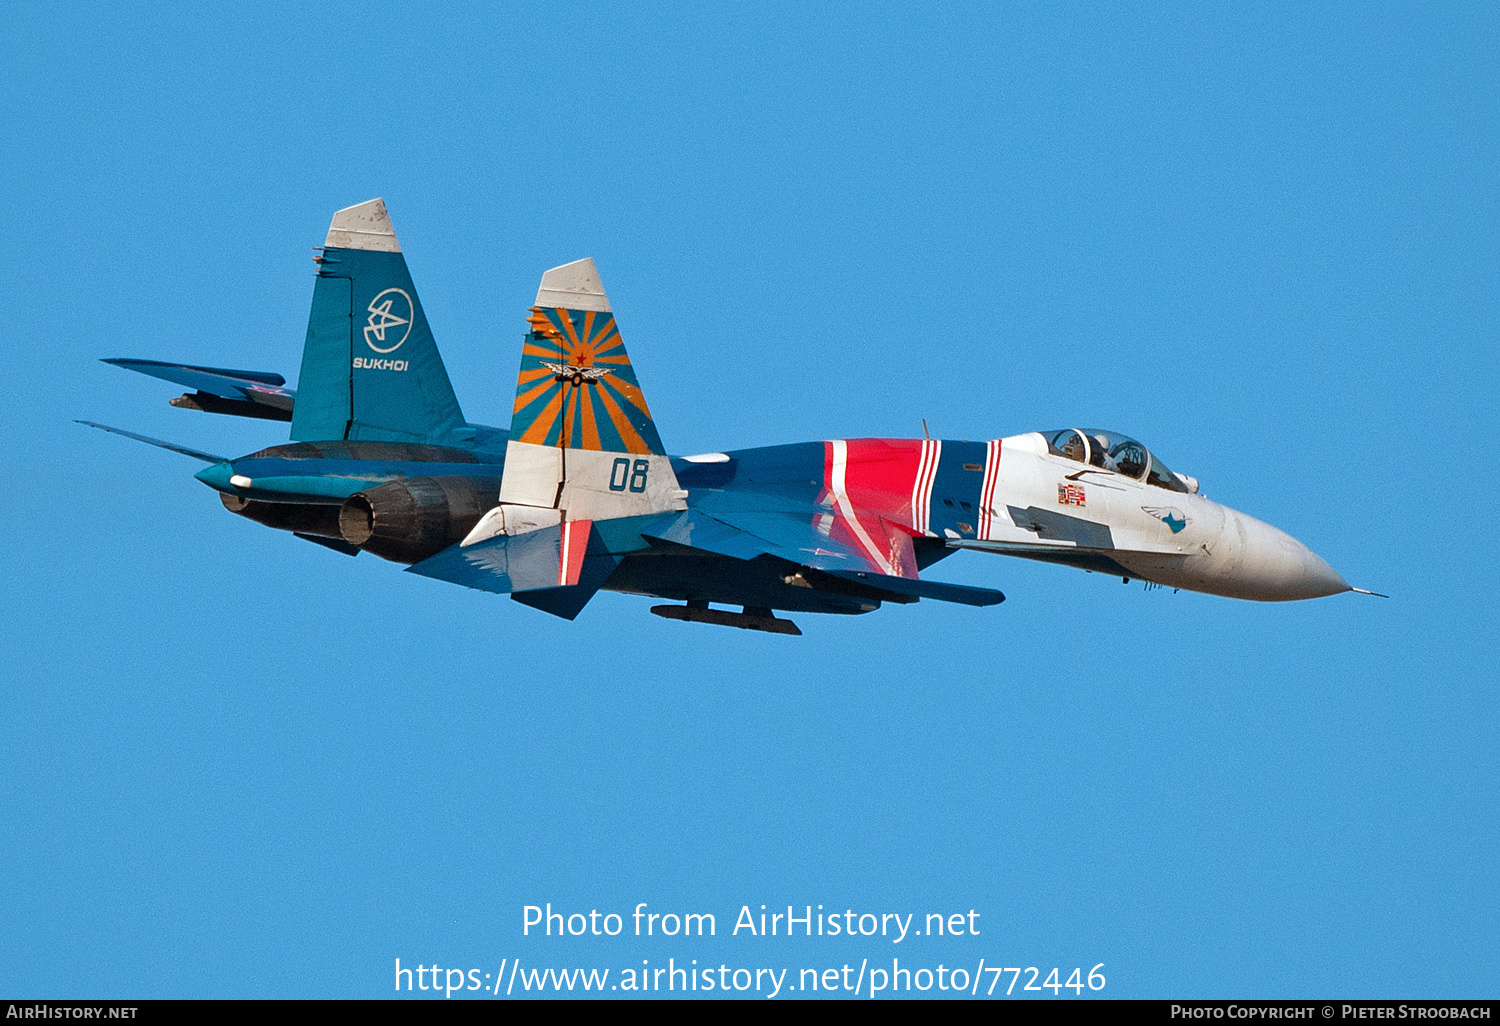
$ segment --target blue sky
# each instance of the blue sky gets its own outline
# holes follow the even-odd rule
[[[1265,6],[682,7],[651,12],[556,4],[445,10],[11,6],[2,19],[0,275],[8,301],[0,401],[6,571],[0,584],[0,992],[41,996],[385,996],[395,961],[491,970],[501,961],[622,968],[647,960],[820,968],[863,959],[1103,969],[1115,997],[1497,995],[1497,722],[1492,473],[1496,381],[1498,16],[1490,5]],[[1294,533],[1357,585],[1392,594],[1269,606],[1167,591],[965,552],[940,566],[938,579],[1002,587],[1010,601],[984,611],[926,602],[857,618],[800,616],[800,640],[658,620],[643,599],[601,594],[576,623],[313,546],[228,515],[184,458],[76,426],[85,417],[233,456],[285,440],[285,427],[173,410],[171,387],[96,362],[124,355],[296,373],[312,288],[312,255],[335,208],[384,196],[467,417],[504,426],[527,309],[542,269],[587,255],[596,258],[666,445],[676,453],[865,434],[986,438],[1077,423],[1133,433],[1217,499]],[[980,911],[981,936],[887,942],[725,937],[741,905],[907,913]],[[521,937],[521,907],[549,902],[568,911],[713,911],[721,934],[710,941]]]

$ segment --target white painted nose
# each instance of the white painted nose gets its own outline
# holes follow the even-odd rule
[[[1262,601],[1286,601],[1316,598],[1350,591],[1350,586],[1331,566],[1296,539],[1275,527],[1236,511],[1227,510],[1223,542],[1239,542],[1239,558],[1229,581],[1237,597]]]

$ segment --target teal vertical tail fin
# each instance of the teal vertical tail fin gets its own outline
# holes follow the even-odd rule
[[[422,308],[382,198],[340,210],[334,215],[319,262],[291,428],[292,441],[315,441],[341,439],[440,443],[453,440],[465,421]]]

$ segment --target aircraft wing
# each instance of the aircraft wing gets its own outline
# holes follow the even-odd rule
[[[895,530],[877,532],[891,545],[886,554],[865,544],[879,529],[867,523],[864,532],[849,542],[823,530],[804,512],[768,510],[717,510],[711,515],[695,508],[641,532],[644,537],[745,560],[768,554],[808,569],[803,576],[813,588],[837,583],[823,580],[824,576],[854,583],[907,600],[923,597],[978,606],[992,605],[1004,601],[1004,594],[997,590],[919,580],[915,575],[910,536]],[[909,569],[911,574],[890,572]]]
[[[806,513],[763,509],[710,515],[694,509],[664,517],[634,518],[627,536],[746,561],[769,555],[802,569],[798,571],[809,588],[846,594],[852,585],[887,601],[910,602],[922,597],[979,606],[1001,603],[1005,596],[997,590],[927,581],[886,573],[877,561],[854,545],[823,533]],[[499,535],[471,545],[458,544],[408,568],[408,572],[493,593],[510,594],[515,600],[572,620],[635,545],[610,544],[610,533],[587,521],[574,521],[513,536]]]
[[[146,443],[164,449],[182,454],[212,464],[226,462],[226,458],[177,444],[157,439],[122,429],[90,421],[76,420],[75,422]]]
[[[719,512],[714,516],[698,510],[690,510],[642,532],[643,536],[738,559],[750,559],[767,554],[816,569],[844,569],[880,572],[867,556],[841,541],[820,533],[807,516],[767,510]]]
[[[129,358],[110,358],[103,362],[198,390],[171,400],[172,406],[263,419],[291,421],[296,390],[285,388],[285,378],[277,373],[206,367]]]

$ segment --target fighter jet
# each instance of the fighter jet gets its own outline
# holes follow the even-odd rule
[[[670,600],[650,611],[666,618],[795,635],[801,630],[775,611],[857,614],[925,599],[988,607],[1005,600],[998,590],[933,581],[927,569],[960,550],[1016,556],[1179,589],[1259,601],[1300,600],[1357,590],[1296,538],[1200,494],[1197,479],[1171,470],[1146,445],[1113,430],[1067,427],[975,441],[916,438],[849,438],[672,457],[663,445],[591,258],[547,270],[527,319],[510,426],[501,428],[468,423],[459,407],[383,200],[376,199],[336,212],[319,256],[297,390],[278,374],[119,358],[104,361],[193,389],[170,402],[179,408],[290,422],[290,440],[232,460],[113,428],[107,429],[208,463],[197,475],[233,513],[351,556],[364,552],[407,566],[409,572],[497,594],[571,621],[600,589]]]

